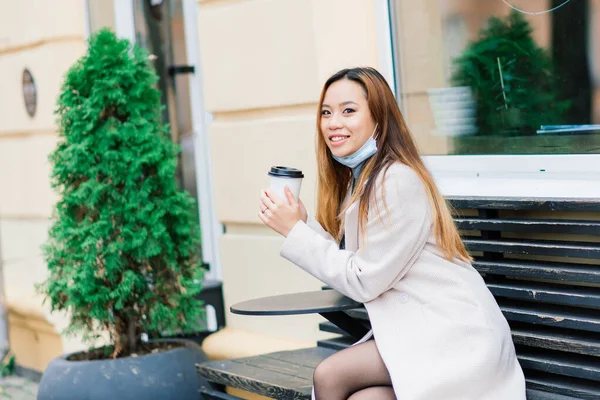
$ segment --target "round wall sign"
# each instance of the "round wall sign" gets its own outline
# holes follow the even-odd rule
[[[31,73],[28,69],[23,70],[22,80],[23,94],[25,105],[27,112],[30,117],[34,117],[36,112],[37,104],[37,90],[34,79]]]

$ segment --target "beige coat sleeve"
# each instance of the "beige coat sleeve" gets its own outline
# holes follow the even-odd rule
[[[366,227],[366,243],[361,243],[360,249],[356,253],[346,250],[339,250],[337,243],[327,240],[301,221],[296,224],[286,238],[281,250],[282,256],[341,293],[359,302],[369,302],[388,290],[402,278],[422,251],[431,231],[431,211],[424,185],[416,174],[409,168],[400,164],[394,164],[385,175],[384,190],[382,195],[380,176],[376,184],[375,202],[371,202]]]
[[[335,238],[321,226],[321,224],[313,217],[309,214],[307,218],[307,220],[306,224],[312,229],[327,240],[336,242]]]

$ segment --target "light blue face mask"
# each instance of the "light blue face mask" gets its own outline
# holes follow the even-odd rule
[[[369,158],[375,154],[377,150],[377,146],[376,142],[374,138],[374,134],[377,128],[377,123],[371,137],[367,140],[363,146],[355,152],[349,155],[344,157],[340,157],[332,156],[336,161],[352,169],[353,169]]]

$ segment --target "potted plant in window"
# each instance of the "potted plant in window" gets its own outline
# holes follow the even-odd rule
[[[515,11],[503,19],[495,17],[490,18],[486,28],[480,31],[477,39],[469,44],[462,54],[454,62],[456,68],[451,80],[454,85],[470,87],[476,106],[477,136],[516,136],[535,135],[542,125],[562,124],[566,112],[570,106],[570,102],[560,99],[551,57],[548,52],[539,46],[532,36],[531,26],[521,13]]]
[[[201,289],[203,271],[200,267],[199,227],[193,197],[178,188],[175,178],[178,148],[170,139],[169,128],[161,122],[160,92],[155,86],[158,78],[144,50],[118,38],[108,30],[102,30],[90,38],[88,52],[69,69],[63,84],[57,107],[60,142],[50,158],[53,165],[52,184],[60,196],[44,250],[49,276],[39,288],[49,302],[52,310],[68,312],[70,320],[69,330],[89,338],[106,335],[111,343],[104,347],[58,357],[49,364],[40,383],[38,399],[199,399],[198,389],[201,384],[193,364],[207,360],[201,348],[193,342],[178,340],[144,340],[168,334],[195,332],[204,323],[202,302],[195,297]]]

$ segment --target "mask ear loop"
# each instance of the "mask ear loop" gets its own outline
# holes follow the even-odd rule
[[[375,140],[376,140],[375,136],[376,130],[377,132],[378,123],[376,123],[374,130],[372,134],[372,138]]]

